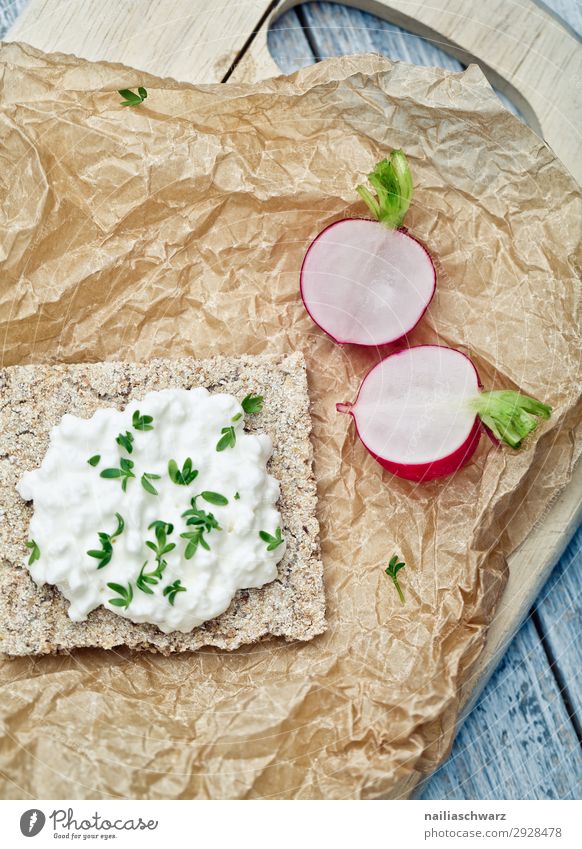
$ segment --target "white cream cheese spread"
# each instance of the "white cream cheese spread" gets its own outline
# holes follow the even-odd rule
[[[280,529],[281,517],[275,506],[279,496],[279,484],[265,469],[273,448],[269,435],[244,433],[244,406],[229,394],[210,394],[204,387],[190,390],[175,389],[149,393],[142,401],[129,403],[124,411],[103,407],[87,420],[68,414],[51,431],[49,446],[39,469],[24,473],[17,488],[23,499],[35,501],[30,527],[28,567],[36,584],[55,584],[70,603],[68,612],[71,619],[79,622],[100,605],[136,623],[154,623],[162,632],[187,631],[225,611],[239,589],[261,586],[275,579],[285,548]]]

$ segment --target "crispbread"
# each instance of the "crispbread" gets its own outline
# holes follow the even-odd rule
[[[143,364],[108,362],[91,364],[14,366],[0,370],[0,544],[2,548],[0,571],[0,651],[12,655],[45,654],[85,647],[111,648],[122,645],[166,654],[212,646],[230,650],[271,636],[281,636],[288,640],[308,640],[325,630],[325,605],[316,516],[316,489],[312,468],[311,425],[305,363],[301,353],[286,355],[245,356],[197,361],[193,359],[155,360]],[[122,409],[130,399],[140,399],[149,391],[173,387],[198,387],[230,393],[241,399],[250,391],[265,396],[263,412],[246,418],[247,430],[268,432],[275,448],[267,469],[281,484],[280,509],[287,550],[278,567],[278,579],[262,588],[239,591],[226,613],[188,633],[164,634],[153,626],[132,623],[101,607],[91,613],[85,622],[76,623],[67,618],[67,600],[52,586],[37,587],[23,563],[32,505],[21,499],[15,487],[23,471],[39,467],[48,443],[50,430],[66,412],[88,418],[98,407],[113,406]]]

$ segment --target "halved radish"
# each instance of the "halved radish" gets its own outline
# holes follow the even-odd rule
[[[476,448],[485,425],[497,438],[517,449],[522,441],[538,424],[536,417],[547,419],[551,414],[551,407],[514,391],[482,391],[477,371],[469,358],[458,350],[436,345],[422,345],[392,354],[372,368],[361,384],[356,401],[352,404],[337,404],[337,411],[352,414],[360,438],[368,450],[381,465],[400,477],[416,481],[425,481],[452,473],[468,462]]]
[[[306,309],[316,324],[337,342],[376,346],[396,341],[411,331],[423,316],[434,294],[436,283],[435,269],[427,250],[401,227],[412,196],[412,181],[406,158],[402,151],[392,151],[390,159],[378,163],[369,178],[377,193],[377,199],[362,185],[357,190],[376,217],[376,221],[358,218],[343,219],[330,225],[319,234],[310,246],[303,261],[300,278],[301,294]]]

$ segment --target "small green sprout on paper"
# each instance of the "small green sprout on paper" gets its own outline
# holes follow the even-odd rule
[[[31,552],[28,561],[28,566],[33,565],[36,561],[40,559],[40,550],[38,545],[35,540],[31,540],[26,542],[26,547],[31,550]]]
[[[153,430],[153,417],[148,415],[141,415],[138,409],[133,413],[132,420],[132,425],[135,430],[142,431],[149,431]]]
[[[245,413],[250,414],[255,414],[261,412],[263,408],[263,404],[264,400],[263,396],[251,394],[250,392],[243,400],[241,405]]]
[[[267,543],[267,551],[269,552],[274,550],[284,542],[282,535],[281,529],[279,526],[276,531],[274,536],[265,531],[260,531],[259,536],[263,541]]]
[[[198,470],[192,469],[192,460],[188,457],[180,470],[175,460],[171,459],[168,464],[168,473],[170,478],[175,484],[187,486],[191,484],[198,475]]]
[[[116,437],[116,443],[126,450],[130,455],[133,450],[133,444],[134,438],[132,434],[128,431],[126,431],[125,434],[121,433]]]
[[[132,461],[125,458],[121,458],[119,468],[109,468],[105,469],[100,473],[100,477],[107,479],[121,479],[121,486],[123,491],[126,491],[128,480],[131,478],[135,478],[135,474],[133,472],[134,463]]]
[[[151,473],[144,473],[141,478],[141,483],[143,488],[149,493],[155,495],[159,494],[157,489],[153,485],[150,481],[160,479],[162,475]]]
[[[228,427],[222,428],[221,433],[222,435],[216,446],[216,451],[219,452],[223,451],[229,447],[234,447],[236,443],[236,433],[234,428],[235,427],[232,426]]]
[[[118,523],[115,531],[111,534],[104,532],[97,532],[101,546],[101,550],[88,550],[87,553],[90,556],[99,560],[97,567],[98,570],[104,568],[111,561],[113,553],[113,541],[124,531],[125,523],[120,513],[114,513]]]
[[[389,566],[385,569],[385,573],[390,577],[398,593],[401,603],[405,603],[404,595],[399,583],[397,575],[400,570],[405,567],[405,563],[399,560],[398,555],[394,555],[389,562]]]
[[[133,589],[131,583],[131,581],[126,588],[122,585],[113,582],[107,584],[108,588],[117,593],[120,596],[109,600],[109,603],[113,606],[121,607],[127,609],[133,598]]]
[[[93,467],[96,467],[100,461],[102,455],[96,454],[87,460],[87,463]]]
[[[139,87],[136,93],[128,89],[118,90],[118,92],[124,99],[120,105],[133,107],[142,103],[148,97],[147,90],[143,87]]]
[[[181,581],[178,579],[164,588],[163,592],[163,596],[167,597],[169,602],[173,607],[175,599],[178,592],[183,592],[187,591],[187,588],[181,585]]]

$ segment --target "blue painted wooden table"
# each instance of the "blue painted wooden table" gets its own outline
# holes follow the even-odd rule
[[[582,649],[582,609],[581,598],[582,532],[578,530],[468,719],[461,728],[448,761],[421,787],[420,796],[425,799],[580,799],[582,788]],[[330,3],[311,3],[292,10],[277,21],[269,35],[269,48],[282,70],[288,73],[327,57],[351,53],[374,52],[405,61],[460,70],[462,65],[432,44],[363,12]],[[546,4],[577,33],[582,34],[582,5],[576,0],[546,0]],[[26,4],[26,0],[0,0],[0,38]],[[507,108],[518,111],[504,98]]]

